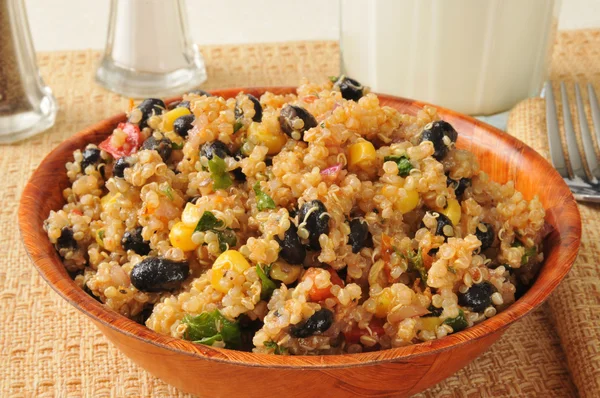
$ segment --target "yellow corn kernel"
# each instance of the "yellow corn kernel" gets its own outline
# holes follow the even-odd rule
[[[377,157],[375,148],[371,142],[367,141],[362,141],[354,144],[350,146],[349,150],[349,154],[348,165],[350,169],[354,169],[358,168],[360,169],[367,170],[374,166]]]
[[[188,202],[185,207],[181,217],[182,222],[186,225],[191,227],[195,227],[198,223],[202,215],[202,214],[197,206],[193,204]]]
[[[191,251],[196,249],[199,246],[193,242],[191,237],[194,232],[194,226],[189,226],[182,222],[177,222],[172,228],[169,234],[169,239],[172,246],[180,249],[184,251]]]
[[[386,318],[391,308],[391,305],[394,297],[392,292],[390,288],[384,288],[380,294],[376,299],[376,303],[375,316],[381,318]]]
[[[304,266],[292,265],[282,261],[278,261],[273,264],[270,270],[269,275],[272,279],[280,281],[287,285],[292,283],[296,281],[300,275]]]
[[[407,195],[405,197],[396,199],[394,203],[394,209],[399,212],[403,214],[407,213],[413,210],[418,206],[419,200],[419,193],[415,190],[405,190]]]
[[[442,320],[438,317],[424,317],[420,319],[421,321],[421,330],[425,330],[433,332],[435,332],[437,328],[438,327],[442,324]]]
[[[117,201],[122,195],[123,194],[119,193],[119,192],[115,194],[110,192],[104,196],[100,199],[100,202],[102,210],[104,210]]]
[[[256,145],[262,145],[268,147],[268,155],[274,155],[279,153],[287,141],[287,137],[281,132],[276,132],[270,133],[264,125],[253,121],[248,128],[248,140]]]
[[[454,226],[458,225],[461,219],[461,207],[459,203],[456,199],[448,199],[447,207],[440,212],[448,217]]]
[[[227,270],[233,270],[240,274],[252,266],[241,253],[236,250],[227,250],[218,257],[213,264],[212,269],[211,285],[212,285],[214,289],[223,293],[227,293],[229,291],[220,283]]]
[[[166,132],[173,131],[173,125],[176,119],[182,116],[191,114],[190,110],[185,107],[178,107],[166,113],[163,118],[163,124],[162,129]]]

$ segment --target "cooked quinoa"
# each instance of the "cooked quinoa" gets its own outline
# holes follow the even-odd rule
[[[481,171],[473,154],[455,147],[458,133],[429,106],[414,115],[403,114],[393,108],[380,105],[378,97],[353,80],[343,76],[320,84],[302,82],[295,94],[279,95],[267,92],[258,99],[242,92],[230,100],[198,91],[183,96],[183,101],[166,106],[160,99],[148,99],[129,110],[128,121],[120,124],[104,142],[75,151],[66,167],[71,186],[64,190],[65,205],[61,210],[51,211],[44,227],[76,283],[109,308],[157,332],[203,344],[266,353],[298,355],[353,353],[385,349],[441,338],[485,320],[510,305],[532,281],[543,258],[541,247],[545,213],[537,196],[527,202],[511,181],[504,185],[492,181]]]

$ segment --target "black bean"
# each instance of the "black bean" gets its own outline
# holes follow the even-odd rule
[[[142,228],[141,226],[134,229],[125,232],[121,241],[122,246],[126,251],[131,250],[140,255],[147,255],[151,250],[149,242],[144,240],[142,236]]]
[[[172,152],[172,141],[165,137],[157,140],[154,136],[151,136],[145,140],[142,146],[142,149],[147,150],[153,150],[157,151],[161,158],[166,163],[170,157]]]
[[[192,197],[188,199],[187,198],[187,202],[194,204],[198,203],[197,202],[201,197],[201,195],[197,195]]]
[[[314,116],[305,109],[299,106],[287,104],[281,111],[279,118],[280,127],[287,135],[297,140],[301,140],[305,131],[317,126],[317,122]],[[300,129],[295,129],[294,124],[296,120],[302,120],[304,124]]]
[[[491,295],[497,291],[494,286],[486,281],[481,283],[472,285],[465,293],[458,293],[458,301],[459,305],[470,308],[476,312],[482,312],[492,304]]]
[[[368,224],[364,219],[354,218],[349,222],[350,230],[348,244],[351,245],[353,253],[358,253],[365,245],[369,235]]]
[[[85,169],[90,165],[96,164],[100,160],[100,156],[101,152],[98,148],[86,148],[82,153],[83,158],[80,164],[82,174],[83,173],[85,173]]]
[[[364,87],[357,81],[351,78],[341,75],[337,80],[333,86],[338,86],[344,99],[357,101],[363,96],[364,92]]]
[[[447,155],[448,151],[449,141],[455,143],[458,135],[455,129],[448,123],[442,120],[439,121],[436,121],[427,125],[421,134],[420,142],[427,141],[432,141],[434,148],[434,158],[440,161]],[[448,137],[448,142],[443,138]]]
[[[189,92],[189,94],[194,94],[199,96],[203,96],[212,97],[212,94],[204,90],[200,89],[196,89]]]
[[[257,98],[252,95],[248,94],[248,98],[253,102],[254,106],[255,114],[252,119],[253,121],[257,122],[261,122],[263,113],[262,106]]]
[[[239,167],[231,171],[236,181],[245,182],[247,179],[246,175],[243,172],[241,167]]]
[[[190,102],[188,101],[180,101],[176,106],[176,108],[184,107],[191,110],[190,107]]]
[[[488,223],[482,223],[477,226],[476,230],[475,235],[481,242],[481,251],[485,250],[491,247],[493,243],[495,238],[495,234],[494,229],[492,225]]]
[[[329,234],[329,223],[330,217],[324,204],[319,200],[314,200],[305,203],[300,209],[298,217],[300,225],[302,225],[309,232],[309,247],[313,250],[319,250],[321,249],[319,241],[319,237],[323,234]]]
[[[435,235],[443,236],[445,241],[446,241],[448,237],[454,236],[454,227],[452,223],[448,217],[441,213],[437,212],[427,212],[427,214],[437,216],[436,220]],[[444,228],[448,226],[450,228]],[[451,228],[451,230],[448,229]]]
[[[63,227],[61,230],[61,234],[57,240],[56,245],[57,249],[76,249],[78,246],[76,241],[73,235],[73,230],[69,227]]]
[[[189,265],[186,261],[179,262],[157,257],[147,257],[139,263],[134,266],[131,272],[130,277],[132,284],[139,290],[145,292],[157,292],[173,290],[179,288],[182,283],[187,277],[189,273]]]
[[[147,121],[151,116],[155,115],[159,115],[163,113],[166,109],[166,105],[162,100],[155,98],[148,98],[143,101],[137,107],[142,113],[141,121],[139,119],[139,124],[140,130],[147,126]],[[128,121],[132,122],[131,120]]]
[[[126,168],[131,167],[131,164],[127,161],[126,157],[120,157],[115,163],[113,167],[113,176],[120,178],[124,178],[124,171]]]
[[[317,333],[322,333],[329,329],[332,325],[334,320],[334,315],[332,311],[326,308],[322,308],[314,313],[314,314],[303,323],[295,325],[290,328],[290,333],[293,337],[300,338],[305,338],[313,335]]]
[[[257,98],[250,94],[247,94],[248,99],[252,102],[254,107],[255,113],[252,119],[255,122],[261,122],[263,113],[262,106]],[[243,111],[237,102],[234,111],[234,116],[236,120],[240,119],[243,115]]]
[[[452,179],[448,177],[447,180],[447,186],[450,186],[454,188],[456,198],[460,201],[461,201],[464,193],[467,188],[471,186],[471,179],[469,178],[462,178],[457,181]]]
[[[182,137],[187,137],[188,133],[193,127],[193,123],[195,119],[194,115],[185,115],[180,117],[175,120],[173,125],[173,129],[175,133]]]
[[[229,149],[223,142],[216,140],[217,141],[208,142],[203,145],[201,149],[200,155],[205,157],[210,161],[215,155],[224,160],[227,156],[231,156],[231,153]]]
[[[306,256],[306,251],[299,238],[297,232],[297,228],[295,224],[290,221],[290,228],[285,232],[283,240],[280,239],[276,236],[275,238],[280,247],[279,257],[281,258],[290,264],[297,265],[303,264]]]

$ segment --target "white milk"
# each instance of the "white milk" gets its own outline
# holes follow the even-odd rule
[[[556,18],[560,0],[341,0],[341,27],[342,69],[345,74],[371,87],[373,91],[417,99],[453,109],[463,113],[481,115],[505,111],[522,99],[539,94],[543,82],[547,75],[547,68],[557,23]]]

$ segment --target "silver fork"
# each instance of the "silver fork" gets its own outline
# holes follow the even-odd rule
[[[563,123],[567,144],[567,150],[569,157],[572,174],[568,170],[561,142],[558,117],[553,91],[550,81],[545,83],[544,94],[546,101],[546,114],[547,130],[551,160],[554,167],[564,179],[571,190],[576,200],[600,203],[600,165],[594,149],[592,136],[588,125],[583,101],[579,85],[575,83],[576,105],[585,157],[582,157],[577,145],[575,129],[573,125],[565,83],[561,82],[561,95],[563,115]],[[600,144],[600,106],[593,86],[589,83],[587,87],[596,141]],[[586,162],[590,175],[584,168],[584,161]]]

